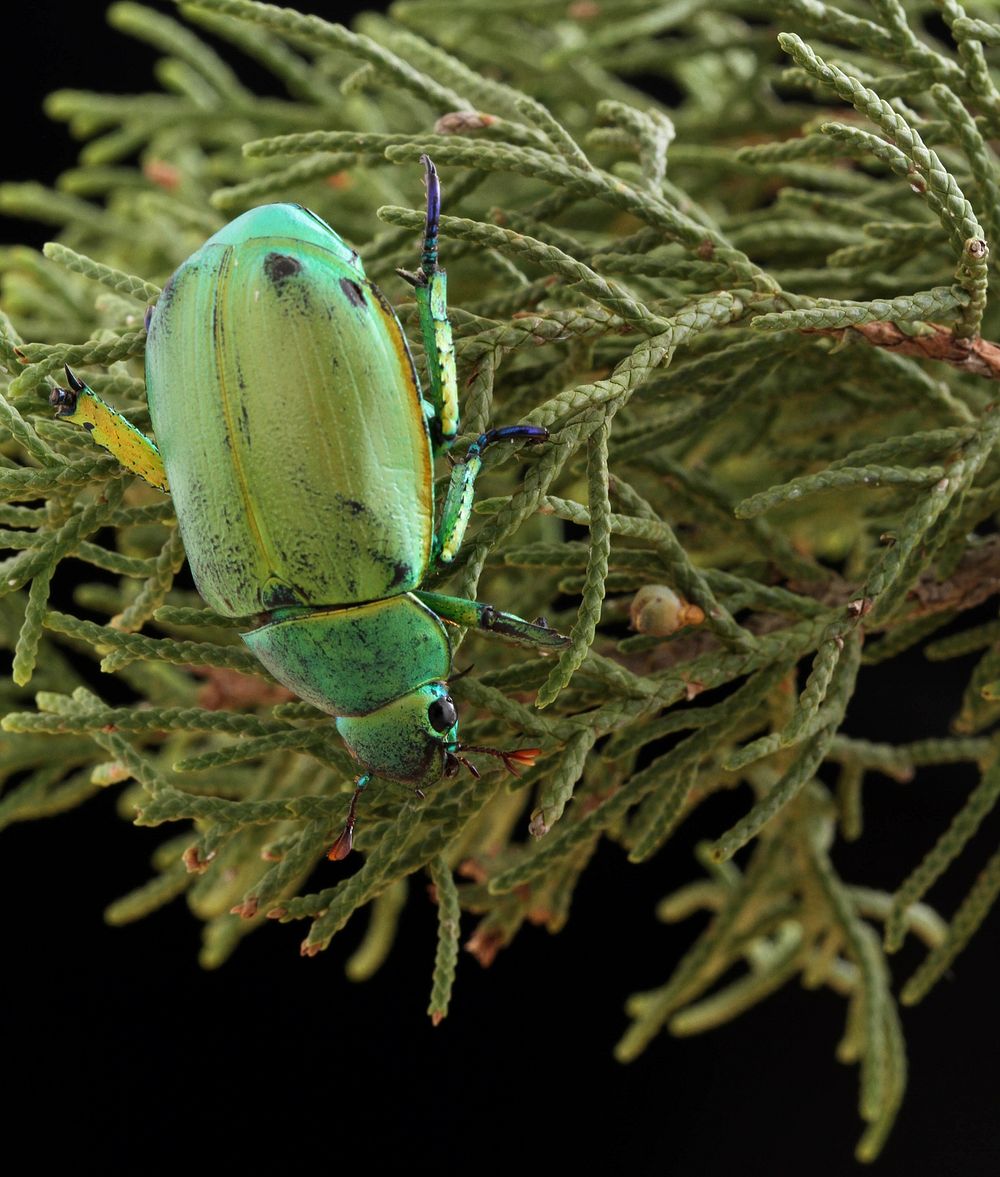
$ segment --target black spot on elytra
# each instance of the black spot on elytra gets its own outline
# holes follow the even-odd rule
[[[164,309],[170,303],[175,293],[178,272],[176,270],[167,281],[162,290],[156,306]]]
[[[400,584],[404,583],[412,577],[412,570],[409,564],[404,562],[393,562],[393,577],[390,583],[390,587],[395,587]]]
[[[95,424],[92,422],[83,422],[83,426],[88,432],[92,432],[95,428]]]
[[[272,583],[268,586],[263,595],[262,603],[267,610],[286,606],[300,605],[302,602],[298,594],[290,586]]]
[[[266,276],[274,285],[278,285],[286,279],[299,273],[302,268],[301,263],[293,257],[275,252],[266,255],[263,265]]]
[[[366,508],[365,504],[357,500],[347,498],[341,495],[337,495],[338,505],[355,517],[365,512]]]
[[[348,300],[353,306],[364,309],[367,305],[362,288],[358,283],[349,278],[341,278],[339,283],[342,290]]]

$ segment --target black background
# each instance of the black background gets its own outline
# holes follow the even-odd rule
[[[181,903],[126,929],[107,929],[100,914],[107,903],[148,876],[148,857],[164,832],[131,828],[116,816],[109,795],[66,817],[9,830],[0,844],[5,900],[3,1028],[8,1146],[29,1145],[39,1162],[69,1152],[77,1163],[150,1171],[248,1163],[253,1169],[433,1167],[445,1173],[514,1171],[548,1164],[682,1176],[730,1173],[838,1175],[854,1172],[858,1071],[833,1060],[845,1010],[841,998],[789,987],[732,1025],[689,1041],[661,1037],[628,1068],[614,1063],[610,1051],[627,1024],[621,1007],[629,993],[661,984],[701,925],[662,926],[652,916],[656,899],[697,874],[691,847],[729,826],[750,803],[741,795],[711,801],[653,863],[629,868],[616,848],[605,846],[584,878],[569,925],[557,938],[529,927],[488,971],[463,954],[452,1013],[434,1030],[425,1015],[434,947],[435,910],[422,892],[413,894],[395,950],[377,978],[358,987],[343,979],[342,966],[363,929],[357,920],[316,960],[298,957],[302,927],[269,925],[250,938],[222,970],[206,974],[195,964],[199,927]],[[912,1075],[903,1111],[875,1175],[997,1173],[996,915],[935,992],[904,1018]],[[137,93],[151,87],[152,51],[107,28],[102,4],[40,5],[4,12],[4,179],[51,179],[76,156],[67,132],[40,114],[41,97],[58,86]],[[860,846],[837,848],[836,863],[848,880],[891,889],[919,859],[965,797],[971,778],[947,768],[904,786],[875,776],[866,787],[866,833]],[[945,731],[969,666],[932,666],[915,655],[866,672],[848,718],[854,734],[903,740]],[[991,853],[998,826],[996,814],[930,898],[948,913]],[[45,230],[6,221],[4,239],[41,244]],[[897,982],[909,975],[921,954],[910,947],[892,962]],[[324,863],[315,882],[328,887],[343,868]]]

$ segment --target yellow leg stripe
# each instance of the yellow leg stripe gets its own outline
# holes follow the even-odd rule
[[[87,429],[94,441],[110,452],[125,467],[140,476],[151,485],[165,492],[169,489],[166,473],[158,450],[153,442],[88,388],[78,394],[76,406],[72,414],[61,414],[62,418]]]
[[[459,409],[454,350],[450,325],[446,319],[443,323],[437,320],[434,324],[435,346],[437,354],[437,364],[441,382],[442,416],[441,422],[443,435],[449,439],[456,435],[459,425]]]

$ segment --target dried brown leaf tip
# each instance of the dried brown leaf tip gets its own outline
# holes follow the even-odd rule
[[[436,122],[434,127],[435,133],[447,135],[463,135],[486,129],[499,121],[496,116],[474,111],[457,111],[441,116]]]
[[[201,848],[197,844],[193,844],[183,852],[182,861],[187,871],[191,873],[204,873],[209,867],[216,855],[214,851],[203,856]]]
[[[197,693],[198,705],[210,711],[235,710],[246,710],[295,700],[296,696],[285,688],[260,677],[225,668],[213,667],[193,667],[193,672],[206,681]]]
[[[482,923],[464,945],[465,950],[473,956],[483,968],[487,968],[493,963],[500,949],[504,947],[506,941],[502,932],[495,928],[486,927]]]

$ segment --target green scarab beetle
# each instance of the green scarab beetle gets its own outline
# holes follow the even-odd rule
[[[209,607],[232,618],[253,615],[258,624],[240,636],[275,679],[332,716],[350,752],[362,766],[344,830],[328,853],[338,859],[350,851],[358,794],[373,775],[419,788],[472,766],[463,754],[474,750],[500,757],[511,772],[537,755],[534,749],[508,752],[460,745],[456,709],[447,689],[452,657],[445,623],[481,628],[546,651],[568,641],[540,620],[532,623],[481,603],[420,590],[430,570],[455,559],[468,522],[483,450],[499,440],[545,441],[546,429],[527,425],[492,430],[479,437],[455,466],[435,528],[432,459],[447,450],[459,430],[455,358],[446,306],[446,277],[436,257],[441,190],[435,168],[425,155],[427,208],[420,268],[401,275],[414,287],[429,370],[429,396],[425,400],[401,326],[385,297],[365,276],[359,256],[318,216],[295,204],[255,207],[216,233],[174,273],[147,317],[146,384],[155,445],[67,370],[68,389],[55,388],[50,399],[59,416],[82,425],[127,467],[172,496],[194,580]]]

